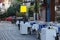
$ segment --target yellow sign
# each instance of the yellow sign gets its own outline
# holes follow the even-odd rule
[[[24,4],[23,6],[20,6],[20,12],[27,12],[27,8]]]

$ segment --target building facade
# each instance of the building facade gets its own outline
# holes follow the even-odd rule
[[[2,14],[7,11],[7,10],[10,6],[11,4],[11,0],[0,0],[0,14]]]

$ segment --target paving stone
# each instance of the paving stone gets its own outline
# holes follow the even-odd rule
[[[9,23],[11,22],[4,22],[4,21],[0,23],[0,40],[36,40],[36,39],[35,35],[21,35],[19,29],[18,31],[18,27],[14,24]]]

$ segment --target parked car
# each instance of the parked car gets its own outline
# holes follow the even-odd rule
[[[12,17],[8,17],[4,19],[6,20],[4,21],[12,21]]]

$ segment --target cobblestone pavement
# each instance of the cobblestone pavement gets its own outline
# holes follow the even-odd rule
[[[0,40],[36,40],[36,39],[35,35],[21,35],[20,32],[15,24],[11,24],[10,22],[1,22],[0,25]]]

